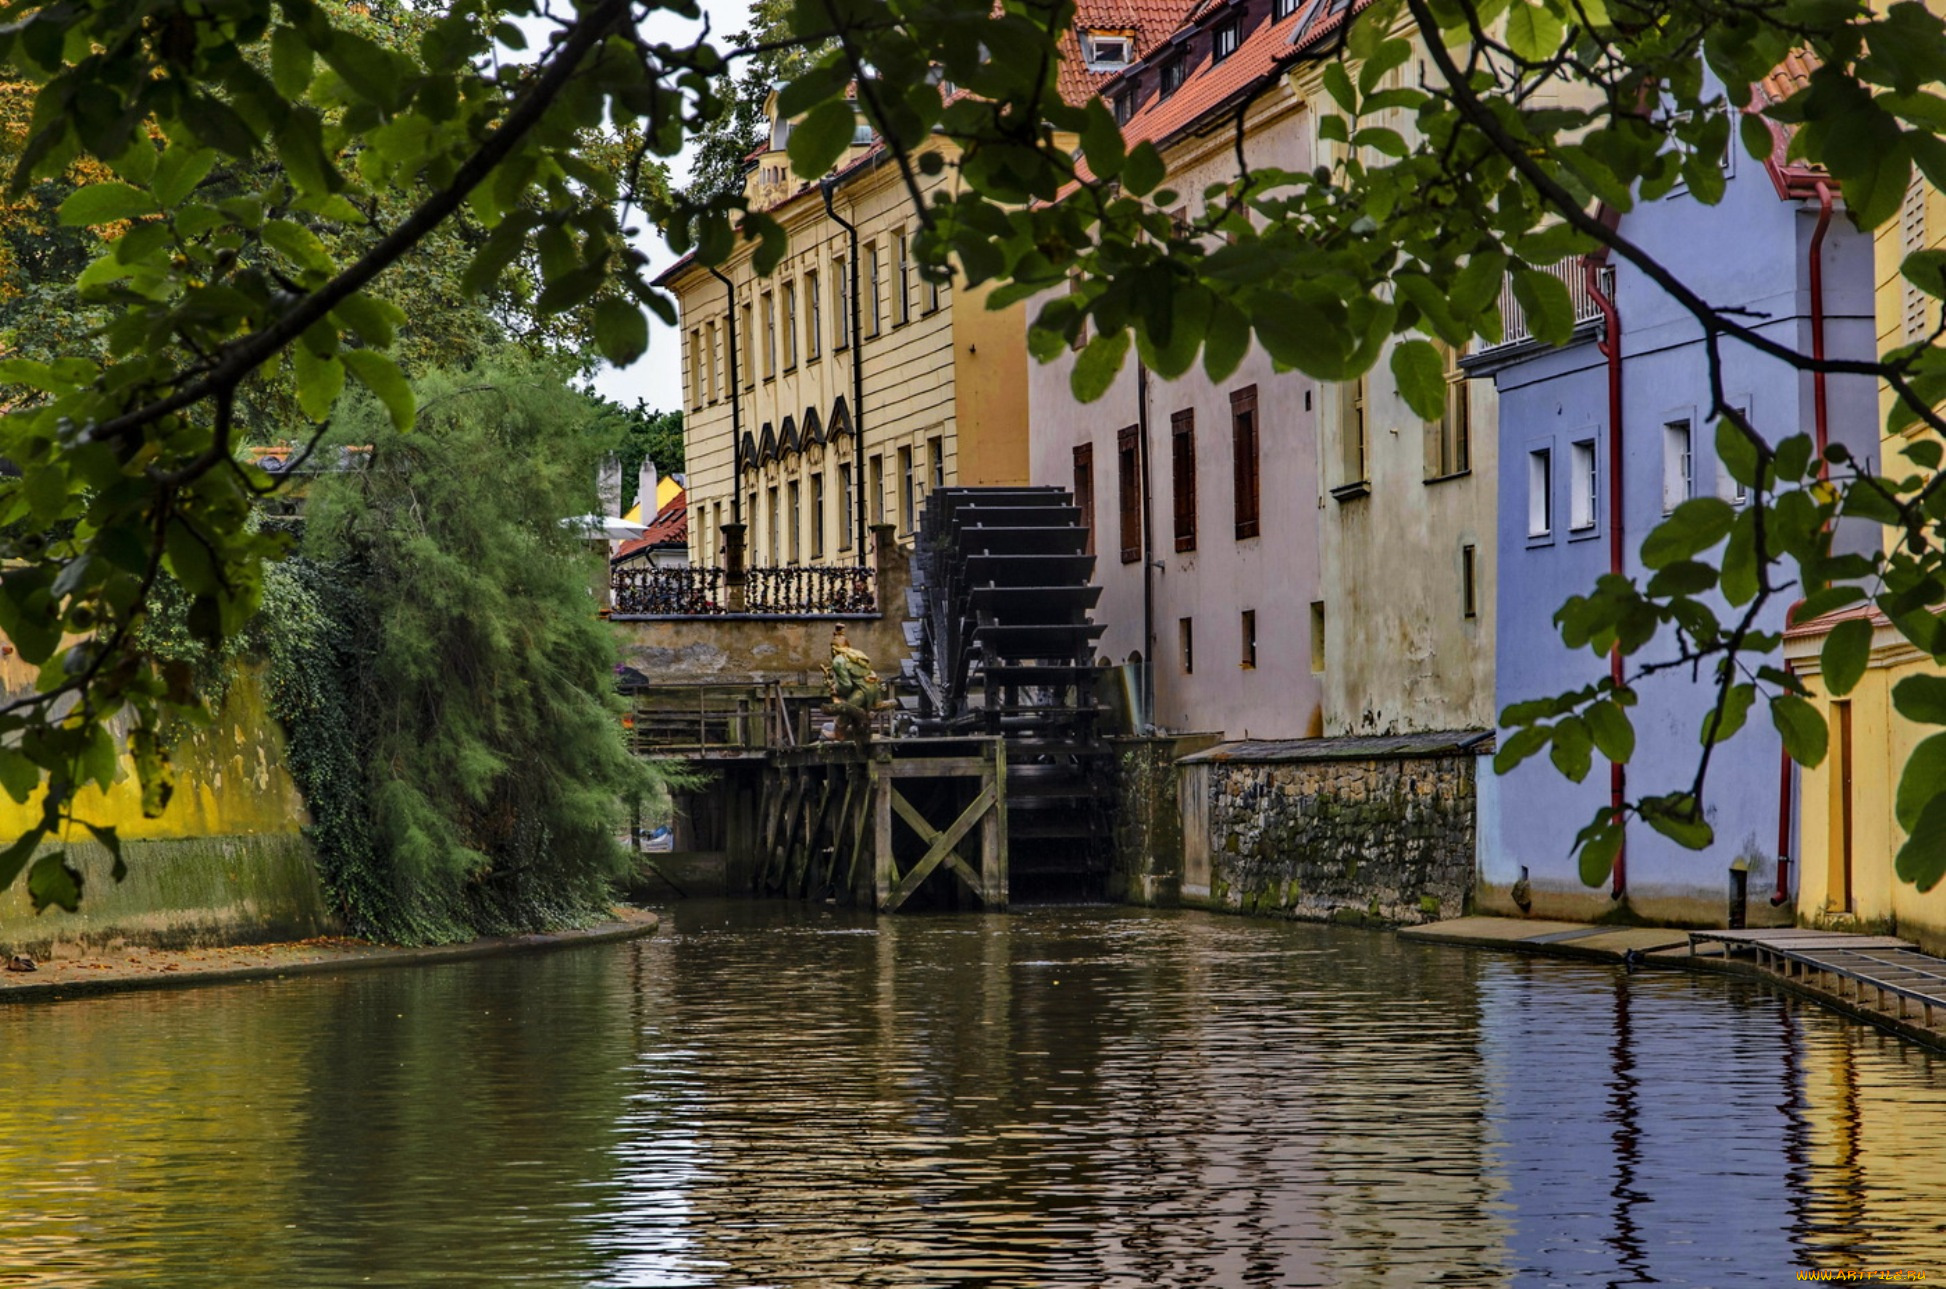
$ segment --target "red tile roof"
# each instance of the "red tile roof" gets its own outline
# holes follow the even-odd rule
[[[1084,31],[1127,32],[1133,35],[1133,59],[1144,59],[1157,50],[1198,11],[1223,4],[1225,0],[1078,0],[1073,26],[1060,41],[1062,61],[1057,74],[1057,85],[1063,100],[1075,106],[1083,103],[1118,75],[1120,71],[1089,71],[1077,33]]]
[[[641,537],[625,541],[619,545],[610,562],[619,562],[660,547],[687,546],[686,490],[677,492],[655,516]]]

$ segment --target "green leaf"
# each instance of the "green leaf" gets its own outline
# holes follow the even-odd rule
[[[341,394],[345,383],[345,367],[336,355],[317,355],[307,346],[300,342],[292,351],[300,410],[314,422],[321,422],[327,417]]]
[[[1392,351],[1390,367],[1400,393],[1412,411],[1428,422],[1437,420],[1444,415],[1447,394],[1445,364],[1435,346],[1425,339],[1412,339],[1399,344]]]
[[[271,44],[272,79],[278,93],[289,99],[295,100],[304,97],[315,75],[313,50],[294,28],[279,25],[272,33]]]
[[[1113,116],[1097,97],[1088,101],[1086,117],[1080,136],[1080,142],[1090,170],[1100,179],[1112,179],[1121,173],[1127,155],[1124,140]]]
[[[1204,369],[1209,379],[1216,382],[1225,381],[1237,369],[1248,350],[1251,332],[1248,318],[1224,297],[1213,296],[1208,328],[1204,341]]]
[[[341,302],[332,309],[339,319],[355,330],[368,346],[378,348],[389,348],[395,339],[396,327],[408,321],[405,312],[389,301],[359,291]]]
[[[1717,453],[1727,473],[1738,483],[1747,488],[1753,488],[1758,484],[1761,467],[1758,449],[1736,424],[1726,417],[1718,421],[1715,434]]]
[[[47,834],[45,829],[37,827],[29,830],[0,852],[0,892],[10,887]]]
[[[164,151],[158,160],[153,188],[154,198],[163,208],[172,208],[180,204],[210,172],[217,158],[216,153],[209,149],[176,144]]]
[[[1501,741],[1496,749],[1493,766],[1496,774],[1504,775],[1548,745],[1552,737],[1551,727],[1533,725],[1521,729]]]
[[[263,242],[305,270],[327,275],[333,271],[334,265],[321,240],[313,231],[291,220],[273,219],[263,225],[261,235]]]
[[[1737,510],[1726,501],[1712,497],[1700,497],[1683,502],[1650,533],[1643,543],[1641,554],[1645,566],[1656,570],[1679,560],[1686,560],[1714,546],[1728,534],[1737,517]]]
[[[1567,287],[1562,280],[1552,274],[1533,269],[1523,269],[1512,274],[1512,290],[1525,315],[1529,329],[1536,339],[1555,346],[1564,345],[1572,338],[1574,323],[1573,303]]]
[[[1755,698],[1755,686],[1748,684],[1739,684],[1730,687],[1723,699],[1720,711],[1714,706],[1704,714],[1699,735],[1700,743],[1706,747],[1733,737],[1745,725],[1748,710]]]
[[[1154,191],[1166,178],[1166,168],[1158,150],[1147,140],[1129,151],[1122,173],[1123,188],[1132,196],[1143,197]]]
[[[1916,830],[1926,805],[1946,789],[1946,732],[1925,738],[1913,750],[1901,774],[1895,804],[1895,816],[1901,828],[1909,833]]]
[[[786,147],[793,171],[803,179],[817,179],[827,173],[851,144],[858,118],[849,104],[841,100],[827,100],[816,107],[792,128]]]
[[[1613,763],[1625,764],[1630,760],[1635,746],[1635,733],[1627,712],[1614,700],[1601,700],[1590,705],[1583,714],[1596,747],[1606,759]]]
[[[18,804],[25,804],[41,783],[41,769],[15,748],[0,747],[0,785],[11,799]],[[0,881],[0,889],[4,889],[5,883]]]
[[[410,386],[395,363],[389,358],[370,350],[350,350],[343,354],[342,361],[347,369],[376,396],[389,413],[395,428],[403,431],[411,428],[417,404]]]
[[[65,851],[55,851],[34,861],[28,873],[28,892],[35,912],[40,913],[50,906],[57,906],[69,912],[78,911],[83,882],[82,875],[66,863]]]
[[[1565,23],[1545,5],[1524,0],[1516,0],[1508,9],[1506,32],[1508,44],[1515,54],[1526,61],[1538,63],[1549,60],[1558,52],[1565,33]]]
[[[1895,871],[1899,878],[1916,886],[1921,893],[1930,891],[1946,873],[1946,790],[1935,790],[1925,802],[1896,858]]]
[[[615,367],[626,367],[641,357],[648,346],[648,329],[646,317],[640,308],[627,299],[611,296],[600,300],[595,304],[593,324],[595,339],[605,358]]]
[[[1357,96],[1343,62],[1333,61],[1326,64],[1321,74],[1323,88],[1340,109],[1348,114],[1356,115],[1358,108]]]
[[[59,207],[60,222],[66,226],[96,226],[157,213],[159,208],[153,196],[128,184],[117,182],[105,182],[86,186],[75,191]]]
[[[1085,404],[1096,401],[1105,394],[1122,367],[1130,343],[1127,331],[1119,331],[1109,335],[1096,337],[1084,348],[1075,363],[1070,375],[1071,392],[1078,401]]]
[[[1823,717],[1809,701],[1795,695],[1785,694],[1771,700],[1772,722],[1782,738],[1785,750],[1792,760],[1805,767],[1814,767],[1822,762],[1827,751],[1828,731]]]
[[[1664,796],[1644,798],[1638,805],[1639,816],[1656,831],[1688,849],[1701,851],[1713,842],[1713,831],[1693,797],[1687,793],[1673,793]]]
[[[1578,716],[1567,716],[1554,726],[1550,758],[1556,770],[1575,783],[1583,782],[1591,769],[1593,744],[1587,724]]]
[[[1607,882],[1625,837],[1624,829],[1610,822],[1603,821],[1583,829],[1579,837],[1578,871],[1582,882],[1588,887],[1599,887]]]
[[[1837,623],[1827,637],[1821,649],[1821,667],[1829,692],[1836,697],[1848,694],[1863,676],[1869,662],[1874,631],[1874,625],[1867,619],[1851,618]]]
[[[1894,687],[1892,695],[1895,709],[1906,718],[1923,724],[1946,725],[1946,678],[1916,675],[1902,680]]]

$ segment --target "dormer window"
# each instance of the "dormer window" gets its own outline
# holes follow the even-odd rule
[[[1241,24],[1239,19],[1232,18],[1216,26],[1213,31],[1212,42],[1212,63],[1218,63],[1235,53],[1240,43]]]
[[[1083,32],[1082,37],[1083,53],[1089,71],[1105,71],[1116,70],[1126,67],[1131,60],[1132,40],[1127,33]]]
[[[792,128],[791,122],[786,118],[780,116],[773,119],[771,129],[770,151],[785,151]]]
[[[1118,125],[1126,125],[1134,115],[1136,100],[1136,89],[1131,85],[1112,97],[1112,106],[1114,118]]]
[[[1178,54],[1162,64],[1159,70],[1159,96],[1165,98],[1181,87],[1186,77],[1187,59]]]
[[[1272,7],[1272,14],[1273,20],[1281,20],[1290,16],[1296,12],[1301,0],[1273,0]]]

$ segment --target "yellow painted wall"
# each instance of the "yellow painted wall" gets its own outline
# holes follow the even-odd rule
[[[1924,894],[1895,876],[1894,859],[1906,836],[1894,816],[1894,802],[1899,776],[1917,743],[1937,730],[1906,720],[1893,709],[1890,690],[1909,674],[1943,675],[1940,666],[1905,643],[1893,627],[1880,623],[1875,631],[1872,660],[1862,680],[1846,697],[1851,713],[1852,874],[1850,908],[1844,906],[1842,867],[1840,724],[1819,668],[1818,651],[1825,637],[1823,632],[1798,633],[1786,643],[1786,657],[1803,679],[1831,732],[1831,750],[1820,766],[1799,770],[1799,837],[1798,918],[1803,925],[1894,930],[1936,952],[1946,952],[1946,882]]]

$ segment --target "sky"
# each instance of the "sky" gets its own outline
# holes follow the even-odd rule
[[[663,325],[650,314],[650,340],[647,354],[627,369],[602,368],[593,381],[599,393],[631,407],[640,398],[654,408],[665,410],[681,408],[680,341],[679,330]],[[751,15],[748,0],[704,0],[702,7],[709,20],[711,33],[717,38],[745,29]],[[650,39],[671,42],[693,39],[701,25],[658,10],[641,27]],[[636,242],[651,260],[651,276],[666,267],[674,259],[659,236],[651,230]],[[670,162],[671,180],[678,187],[687,182],[690,150],[686,148],[683,154]]]

